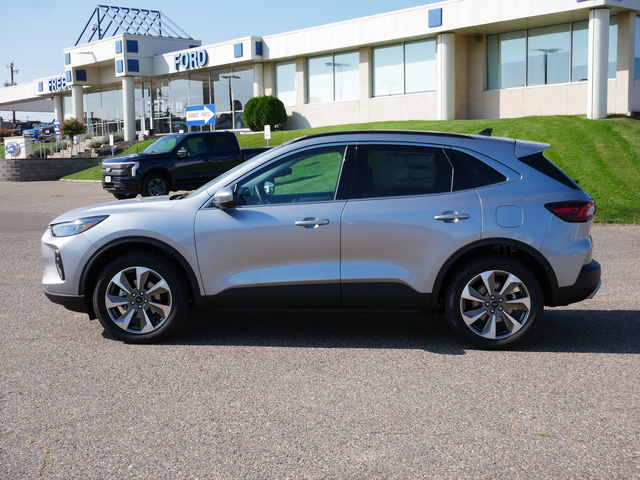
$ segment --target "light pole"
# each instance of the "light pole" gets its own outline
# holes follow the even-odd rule
[[[235,110],[232,97],[232,92],[231,79],[239,79],[242,77],[231,74],[232,75],[220,75],[220,78],[228,79],[228,85],[229,99],[231,114],[231,127],[233,130],[235,123]]]

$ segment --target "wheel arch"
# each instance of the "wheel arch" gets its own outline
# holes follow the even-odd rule
[[[174,248],[156,239],[147,237],[123,237],[107,244],[97,251],[87,263],[80,278],[79,293],[83,295],[90,318],[97,318],[92,303],[92,293],[97,281],[98,275],[106,266],[110,262],[121,255],[136,252],[148,252],[158,254],[173,264],[188,282],[190,300],[197,306],[204,304],[204,299],[199,293],[199,284],[197,276],[186,259]]]
[[[163,166],[156,165],[145,169],[144,173],[141,178],[141,185],[148,176],[155,174],[160,174],[168,180],[169,184],[169,188],[173,188],[174,181],[173,177],[171,173],[171,170]]]
[[[466,246],[454,253],[441,268],[434,283],[434,298],[440,303],[445,293],[447,287],[456,271],[471,260],[482,256],[495,255],[502,255],[516,259],[532,271],[538,280],[543,292],[545,305],[549,305],[553,298],[553,293],[558,287],[557,277],[550,263],[542,254],[530,246],[516,240],[501,238],[484,239]]]

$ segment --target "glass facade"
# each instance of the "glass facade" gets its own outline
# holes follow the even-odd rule
[[[586,81],[588,69],[588,20],[492,35],[487,36],[487,88],[490,90]],[[609,63],[608,74],[609,78],[615,78],[617,62],[617,40],[618,32],[617,17],[611,17],[609,37]]]
[[[295,83],[296,77],[296,68],[295,61],[289,61],[275,64],[275,92],[277,97],[282,101],[285,106],[292,106],[296,105],[296,87]]]
[[[427,92],[434,91],[436,82],[436,67],[435,63],[436,43],[434,39],[373,48],[373,96],[377,97]]]
[[[309,58],[307,62],[307,103],[321,103],[337,101],[359,100],[359,52],[349,52],[345,53]]]

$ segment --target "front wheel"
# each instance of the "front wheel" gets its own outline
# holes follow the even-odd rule
[[[445,308],[448,321],[456,333],[469,343],[482,349],[507,349],[519,344],[530,336],[541,321],[543,313],[544,302],[542,290],[538,281],[531,271],[519,262],[509,257],[489,256],[474,261],[454,275],[446,293]]]
[[[185,280],[172,268],[172,264],[161,257],[153,254],[141,252],[121,256],[110,263],[100,274],[93,293],[93,303],[96,314],[103,328],[114,337],[128,343],[150,343],[160,341],[176,330],[184,321],[188,313],[189,299]]]
[[[144,177],[142,184],[142,189],[141,193],[143,197],[154,196],[158,196],[167,195],[170,191],[170,186],[168,178],[164,175],[159,173],[152,173]]]

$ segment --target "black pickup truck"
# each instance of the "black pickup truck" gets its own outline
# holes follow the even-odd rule
[[[164,136],[150,145],[141,153],[104,159],[102,166],[102,187],[119,199],[133,198],[138,194],[145,196],[167,195],[170,191],[195,189],[240,163],[261,153],[268,148],[240,148],[235,134],[231,132],[222,131],[218,132],[183,133]]]

